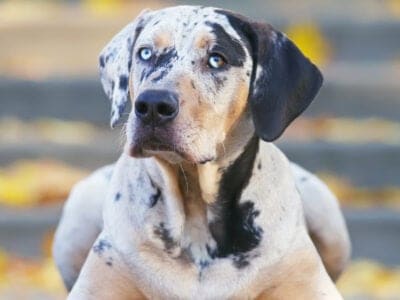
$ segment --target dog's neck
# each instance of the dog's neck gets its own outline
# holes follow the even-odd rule
[[[207,204],[212,204],[217,200],[221,182],[223,176],[229,167],[233,165],[235,162],[243,153],[248,151],[247,147],[249,143],[253,143],[259,139],[255,137],[254,129],[250,117],[245,113],[243,117],[238,121],[226,135],[224,142],[217,145],[217,157],[212,161],[201,164],[195,164],[183,161],[179,163],[174,163],[158,158],[157,160],[164,165],[169,165],[169,168],[175,170],[174,175],[179,184],[179,188],[183,197],[194,197],[198,200],[200,200]],[[245,170],[235,170],[238,172],[245,172]]]
[[[258,245],[258,237],[252,232],[245,232],[243,228],[249,216],[253,214],[253,207],[245,207],[238,202],[247,184],[252,172],[259,145],[259,138],[255,136],[253,127],[245,119],[232,129],[226,140],[225,147],[221,145],[218,158],[214,161],[203,164],[192,164],[188,163],[172,164],[164,160],[157,159],[158,163],[162,169],[167,170],[169,183],[176,192],[182,203],[185,222],[185,229],[192,226],[186,224],[196,223],[195,227],[199,228],[208,235],[207,247],[210,236],[216,242],[214,255],[223,257],[228,255],[245,252]],[[188,245],[193,243],[193,232],[188,229],[187,235]]]

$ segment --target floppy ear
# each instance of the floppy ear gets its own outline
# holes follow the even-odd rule
[[[290,123],[306,109],[315,97],[322,84],[323,78],[318,68],[305,57],[292,41],[289,40],[285,35],[266,24],[256,23],[252,25],[257,41],[256,48],[253,49],[253,58],[254,60],[252,81],[250,89],[249,103],[255,127],[256,132],[263,140],[272,141],[278,138]]]
[[[137,38],[144,26],[148,16],[148,10],[141,12],[139,16],[132,22],[125,27],[116,35],[112,39],[101,52],[99,58],[99,64],[101,83],[106,94],[111,101],[111,115],[110,124],[112,128],[120,121],[129,99],[129,80],[133,56],[132,58],[134,44]]]
[[[272,141],[278,138],[292,121],[307,108],[314,98],[322,85],[323,78],[318,68],[305,57],[292,41],[268,24],[253,22],[243,16],[228,11],[220,10],[218,12],[226,16],[231,25],[244,41],[253,59],[253,66],[249,96],[249,104],[256,132],[259,137],[266,141]]]

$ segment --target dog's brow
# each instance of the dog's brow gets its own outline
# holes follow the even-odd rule
[[[165,30],[164,30],[154,34],[153,39],[154,44],[156,48],[166,48],[171,46],[172,44],[172,37],[170,32]]]
[[[228,60],[231,65],[241,67],[246,59],[246,53],[244,49],[243,44],[238,40],[226,32],[223,26],[220,24],[207,21],[206,25],[212,28],[212,32],[216,38],[216,44],[213,49],[223,52],[224,55],[226,55]]]

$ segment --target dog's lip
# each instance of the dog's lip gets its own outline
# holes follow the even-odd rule
[[[145,155],[144,151],[159,152],[174,152],[181,156],[183,155],[170,143],[166,142],[162,139],[153,134],[141,140],[132,143],[129,148],[130,155],[134,157],[139,157]]]
[[[198,158],[183,150],[178,147],[170,142],[166,142],[164,138],[161,138],[154,134],[150,134],[144,138],[137,140],[129,145],[129,156],[140,158],[141,157],[150,157],[159,153],[167,152],[176,154],[183,159],[191,163],[198,164],[205,164],[215,159],[215,157],[213,156]]]
[[[159,153],[167,152],[176,154],[184,160],[193,163],[199,163],[203,164],[208,162],[213,159],[206,159],[199,162],[196,158],[191,155],[168,143],[164,143],[156,138],[154,139],[148,139],[139,143],[134,143],[130,145],[129,150],[129,156],[140,158],[141,157],[150,157]]]

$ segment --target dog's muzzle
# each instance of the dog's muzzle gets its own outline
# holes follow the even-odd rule
[[[173,120],[177,116],[179,109],[179,103],[177,94],[166,90],[147,90],[139,95],[135,103],[135,113],[139,120],[145,125],[149,125],[155,127],[163,125]]]

